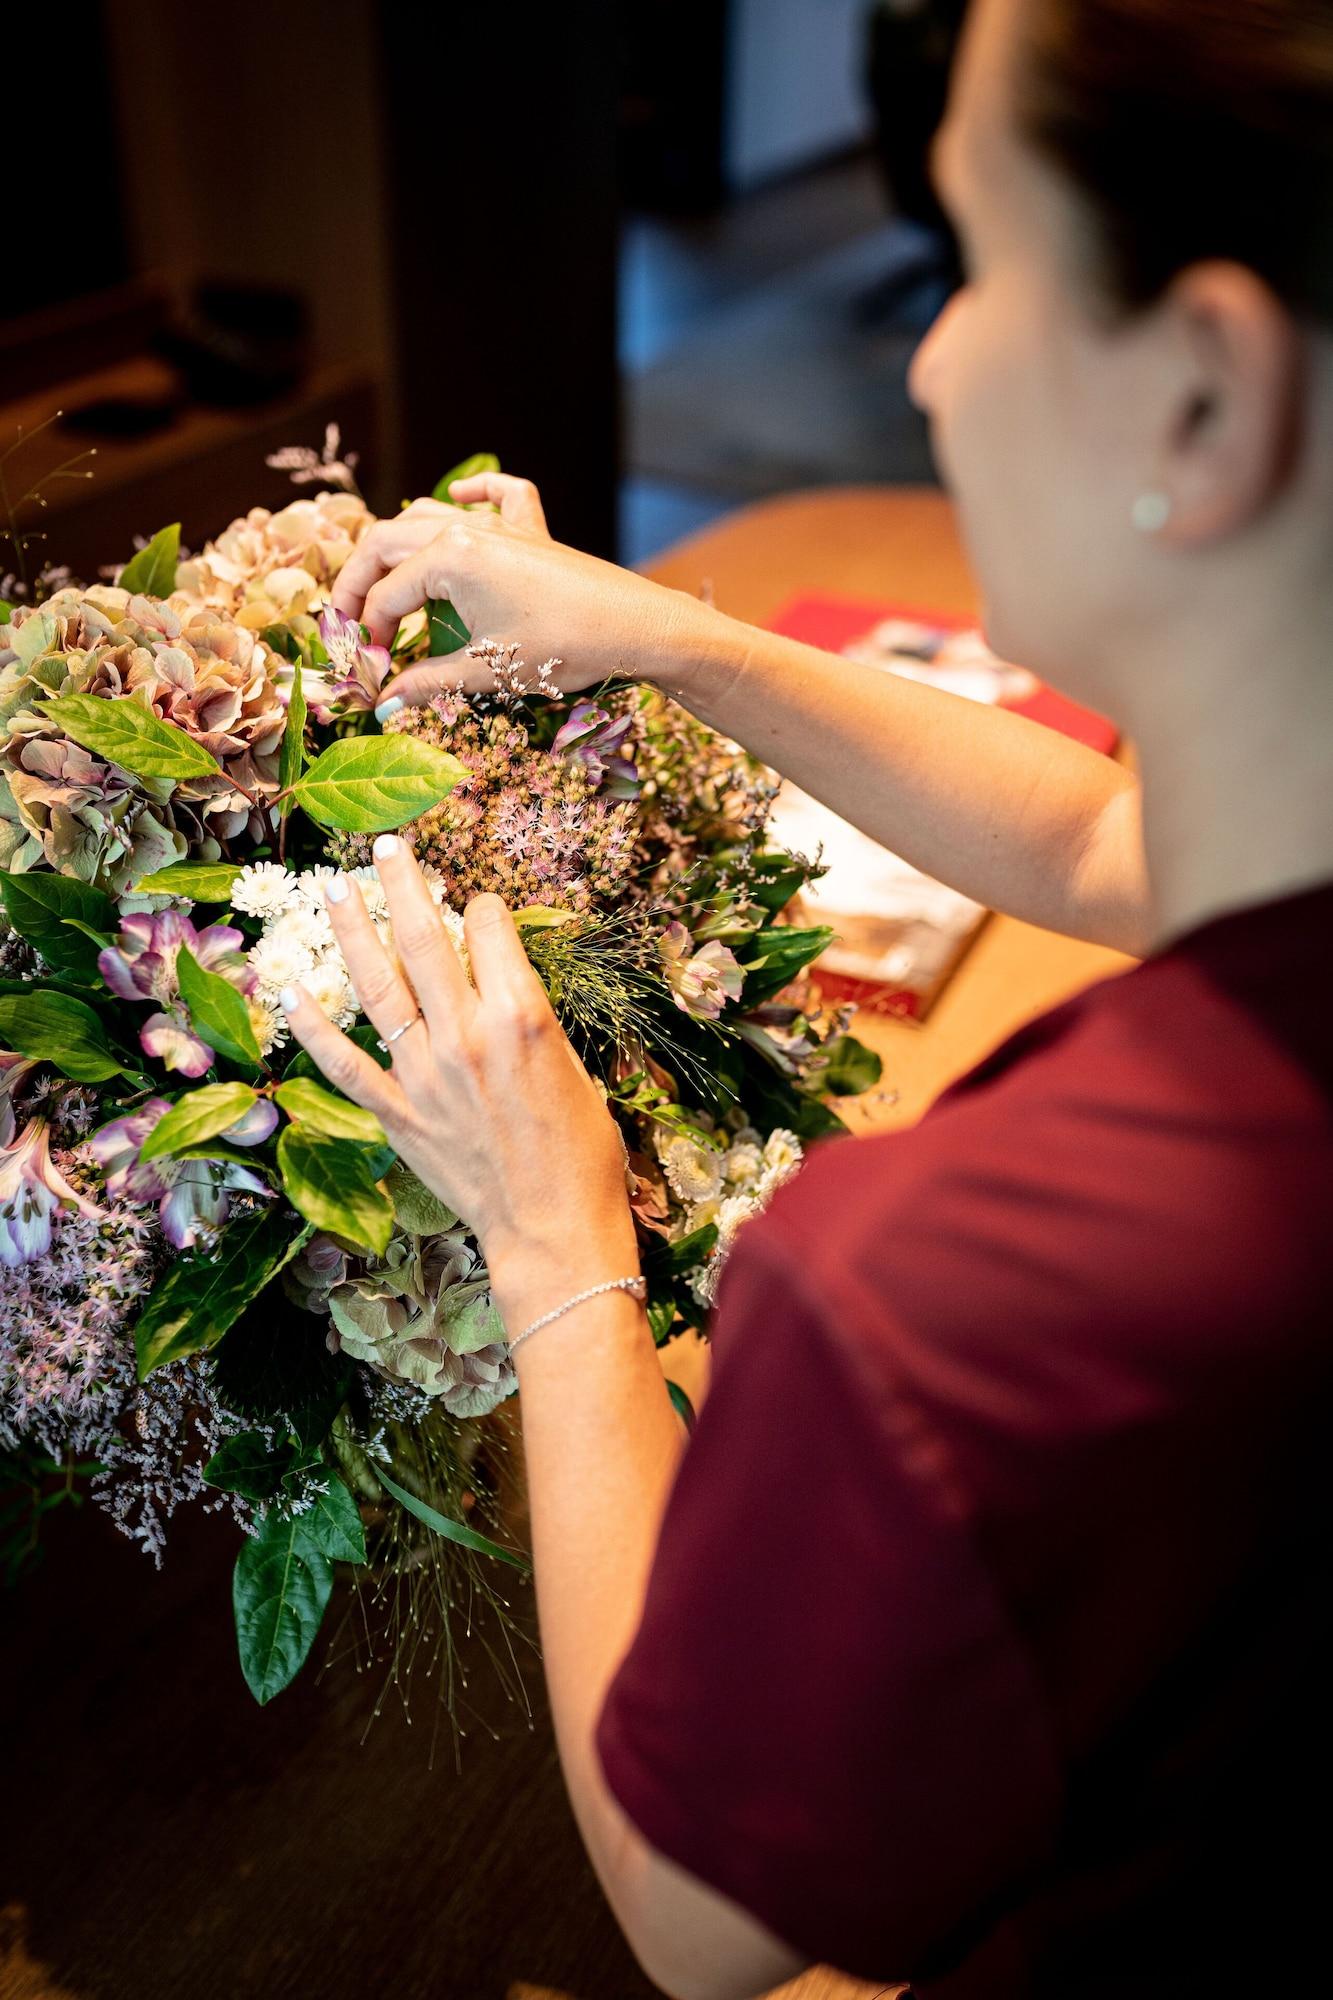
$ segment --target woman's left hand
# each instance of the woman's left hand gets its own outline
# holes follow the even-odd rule
[[[361,1004],[380,1035],[386,1038],[421,1010],[421,1017],[391,1044],[392,1068],[386,1071],[335,1026],[299,985],[287,1015],[293,1033],[335,1087],[379,1118],[390,1144],[431,1190],[459,1214],[476,1235],[488,1265],[497,1304],[513,1337],[521,1323],[587,1285],[639,1272],[638,1251],[626,1185],[624,1147],[613,1117],[566,1036],[502,899],[492,894],[472,898],[463,915],[471,984],[409,846],[398,836],[380,836],[373,851],[388,902],[399,969],[380,941],[355,881],[340,876],[346,895],[327,901],[333,929]]]

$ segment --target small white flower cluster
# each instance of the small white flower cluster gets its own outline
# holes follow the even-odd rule
[[[299,982],[336,1026],[346,1030],[356,1022],[362,1011],[326,909],[324,887],[329,878],[342,871],[358,884],[376,932],[392,960],[397,963],[387,899],[376,869],[369,865],[343,871],[325,863],[298,873],[270,860],[244,867],[232,888],[231,907],[261,920],[264,932],[247,953],[259,981],[248,1003],[261,1051],[265,1054],[285,1043],[290,1035],[279,998],[282,987]],[[468,970],[462,919],[445,901],[445,882],[439,871],[428,865],[422,870],[446,929]]]
[[[691,1289],[698,1303],[710,1307],[715,1300],[720,1274],[739,1228],[765,1208],[777,1188],[798,1170],[804,1155],[799,1137],[785,1128],[774,1129],[766,1141],[754,1126],[743,1125],[729,1133],[719,1131],[718,1138],[730,1137],[725,1149],[714,1150],[684,1135],[657,1128],[654,1145],[665,1179],[684,1212],[672,1228],[672,1238],[682,1237],[713,1222],[719,1232],[715,1248],[690,1278]]]

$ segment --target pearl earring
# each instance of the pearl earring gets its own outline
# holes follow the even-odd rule
[[[1134,500],[1131,511],[1131,519],[1136,529],[1149,534],[1154,533],[1161,529],[1170,517],[1172,504],[1168,495],[1160,491],[1151,490],[1140,493]]]

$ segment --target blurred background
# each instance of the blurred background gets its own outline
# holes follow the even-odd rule
[[[419,12],[380,0],[323,0],[319,7],[244,0],[206,11],[167,0],[64,0],[57,17],[26,7],[9,23],[10,125],[27,127],[10,196],[11,254],[0,336],[0,527],[43,527],[33,562],[66,563],[84,579],[170,519],[194,548],[251,504],[284,505],[294,488],[264,457],[289,444],[321,450],[333,422],[374,510],[389,513],[459,459],[484,448],[539,482],[559,537],[632,563],[741,502],[798,486],[932,478],[924,425],[904,394],[908,356],[957,281],[955,247],[924,176],[963,0],[574,0],[555,9],[444,6]]]

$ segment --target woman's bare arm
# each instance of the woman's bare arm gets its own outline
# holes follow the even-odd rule
[[[663,652],[649,670],[654,681],[708,724],[732,738],[894,853],[979,902],[1050,930],[1141,956],[1149,950],[1150,912],[1137,779],[1116,762],[1041,723],[918,681],[862,665],[743,623],[683,597]]]

